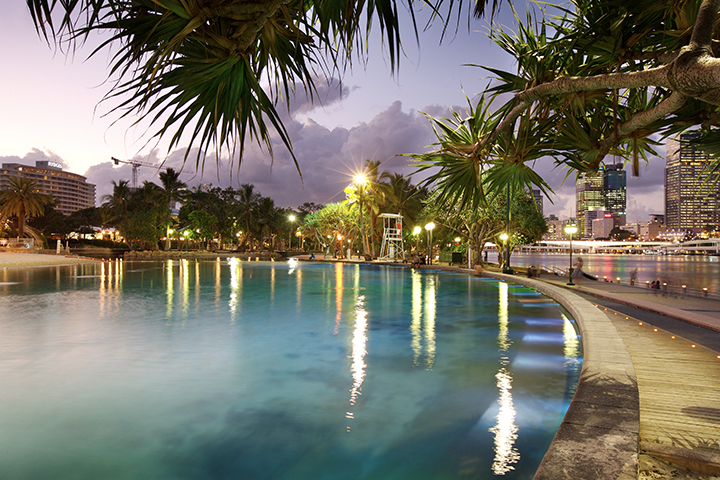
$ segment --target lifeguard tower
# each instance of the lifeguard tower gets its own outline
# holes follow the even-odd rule
[[[404,245],[402,233],[402,222],[403,216],[399,214],[395,214],[383,213],[378,216],[383,219],[383,238],[379,260],[394,261],[404,261]]]

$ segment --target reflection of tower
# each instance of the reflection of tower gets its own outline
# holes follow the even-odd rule
[[[403,216],[399,214],[395,214],[383,213],[378,216],[383,219],[384,225],[383,238],[380,256],[379,259],[385,260],[400,261],[404,260],[404,246],[402,234],[402,222]]]

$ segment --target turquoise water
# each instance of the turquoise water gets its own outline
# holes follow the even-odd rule
[[[0,270],[0,479],[160,479],[339,480],[532,478],[566,411],[576,385],[582,360],[580,341],[566,312],[550,299],[524,287],[463,275],[400,268],[341,265],[223,261],[114,262],[81,266]]]

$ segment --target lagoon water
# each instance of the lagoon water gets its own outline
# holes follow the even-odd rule
[[[6,480],[163,479],[342,480],[531,478],[565,414],[576,385],[582,361],[581,345],[572,321],[558,304],[527,288],[465,275],[387,267],[225,261],[114,262],[66,267],[3,270],[0,274],[0,478]]]
[[[637,285],[644,286],[646,281],[651,282],[657,280],[679,288],[683,283],[692,289],[708,288],[711,292],[720,292],[720,257],[699,255],[650,255],[594,254],[573,254],[573,261],[580,257],[584,260],[583,269],[586,273],[614,280],[619,276],[622,283],[628,283],[634,271]],[[568,254],[547,254],[514,252],[511,256],[511,265],[527,267],[533,265],[549,268],[554,266],[564,270],[568,268],[570,259]],[[497,262],[497,255],[491,252],[488,258],[489,262]]]

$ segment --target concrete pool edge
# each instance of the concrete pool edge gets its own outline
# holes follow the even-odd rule
[[[577,389],[570,406],[533,479],[566,479],[595,478],[628,480],[637,478],[639,426],[639,397],[635,372],[631,357],[624,342],[610,320],[590,302],[567,290],[537,280],[492,272],[483,272],[484,276],[528,286],[552,298],[565,307],[577,323],[582,339],[584,355],[583,365]]]

